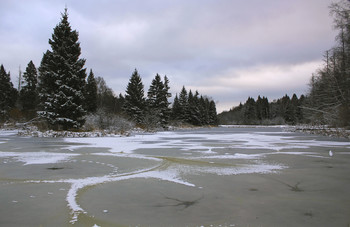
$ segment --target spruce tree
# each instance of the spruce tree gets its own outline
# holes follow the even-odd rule
[[[188,123],[195,125],[197,125],[197,126],[202,124],[201,119],[201,114],[199,110],[199,99],[197,90],[194,96],[192,92],[190,89],[188,96],[188,109],[189,119]]]
[[[261,121],[263,118],[263,100],[260,96],[259,94],[257,101],[256,102],[256,115],[257,119]]]
[[[147,102],[149,110],[149,113],[159,120],[159,122],[160,126],[164,127],[168,124],[169,112],[169,104],[168,100],[169,92],[168,94],[169,87],[168,83],[170,82],[168,80],[165,76],[165,82],[163,83],[160,76],[157,74],[154,79],[153,79],[148,92],[148,98]]]
[[[42,59],[39,69],[39,76],[40,81],[39,86],[41,110],[39,114],[46,119],[53,128],[59,128],[68,129],[81,127],[85,121],[84,117],[86,113],[83,107],[84,97],[83,90],[85,86],[86,70],[84,67],[85,59],[80,59],[81,49],[78,40],[78,31],[72,30],[68,20],[68,14],[66,8],[59,23],[54,29],[52,37],[49,41],[52,50],[47,50]]]
[[[209,125],[217,125],[218,123],[217,113],[216,109],[216,105],[214,101],[212,99],[209,104],[209,111],[208,109],[209,115]]]
[[[96,80],[94,76],[94,74],[91,69],[88,77],[85,89],[85,107],[86,111],[90,113],[94,113],[96,111],[97,107],[97,85]]]
[[[112,89],[109,87],[107,85],[103,77],[98,77],[94,80],[96,80],[97,88],[97,109],[108,113],[114,113],[115,108],[116,104],[116,98],[114,94]]]
[[[256,118],[260,121],[269,118],[269,106],[268,99],[265,97],[263,95],[262,99],[259,94],[257,101],[256,102]]]
[[[22,85],[22,88],[20,92],[20,98],[19,96],[21,107],[22,105],[22,110],[26,112],[30,112],[36,110],[37,105],[38,101],[38,96],[37,85],[38,81],[37,70],[33,62],[31,61],[30,61],[27,66],[26,70],[23,75],[24,81],[24,85]]]
[[[293,108],[292,106],[290,97],[286,94],[286,95],[282,97],[281,102],[280,109],[283,117],[285,121],[289,124],[293,124],[294,115]]]
[[[3,65],[1,65],[0,68],[0,112],[3,117],[5,116],[12,107],[14,107],[17,99],[17,90],[14,88],[10,78],[10,73],[6,73],[6,71]]]
[[[172,111],[172,118],[175,120],[180,120],[181,113],[181,109],[177,93],[176,95],[173,102]]]
[[[269,102],[267,97],[263,97],[263,103],[262,114],[262,118],[265,119],[269,119],[270,117],[270,115]]]
[[[206,108],[206,105],[205,98],[201,95],[198,99],[199,118],[201,126],[202,125],[207,125],[208,121],[208,112]]]
[[[188,122],[189,121],[188,108],[188,96],[186,88],[185,89],[184,85],[179,95],[179,112],[180,114],[179,119],[184,122]]]
[[[249,97],[248,98],[244,106],[245,106],[244,117],[244,123],[247,124],[253,124],[256,119],[256,103],[254,99],[255,98]]]
[[[129,118],[139,124],[142,124],[144,120],[144,116],[146,105],[145,106],[144,90],[144,86],[141,79],[140,74],[139,76],[138,72],[136,68],[135,70],[131,77],[127,86],[124,104],[124,111],[128,114]]]
[[[200,102],[203,103],[200,105],[203,105],[204,112],[203,117],[203,125],[208,125],[210,124],[209,115],[209,103],[210,103],[208,98],[207,97],[203,97],[202,95],[201,100],[204,100]]]
[[[148,105],[149,107],[155,109],[159,109],[161,104],[162,104],[164,98],[163,95],[164,85],[162,81],[161,82],[161,78],[157,73],[154,79],[153,79],[148,92],[148,101],[147,99]]]
[[[305,105],[305,96],[303,95],[301,95],[298,101],[298,106],[296,112],[296,118],[299,124],[300,123],[305,122],[306,119],[304,119],[304,115],[302,107],[303,106]]]
[[[171,113],[171,109],[169,107],[171,103],[167,99],[172,97],[172,94],[169,92],[170,88],[169,83],[170,83],[168,78],[165,74],[164,79],[164,83],[163,96],[166,97],[166,102],[164,104],[164,115],[167,122],[169,121]]]

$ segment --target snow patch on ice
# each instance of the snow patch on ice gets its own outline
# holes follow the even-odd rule
[[[8,136],[17,135],[18,131],[19,130],[0,130],[0,136]]]
[[[213,134],[207,133],[199,133],[199,134],[179,132],[159,132],[152,134],[141,134],[128,137],[113,137],[79,138],[65,138],[65,141],[74,144],[69,147],[69,149],[74,150],[87,147],[102,148],[107,148],[113,153],[129,154],[134,153],[139,149],[157,149],[176,148],[183,151],[189,151],[209,155],[217,153],[212,149],[221,149],[228,148],[245,150],[246,149],[259,149],[279,151],[286,149],[305,149],[317,146],[325,147],[350,146],[349,142],[326,141],[306,140],[301,140],[297,138],[291,133],[268,133],[264,134],[260,132],[242,133]],[[215,146],[208,142],[209,141],[215,141]]]
[[[138,178],[152,178],[184,185],[192,187],[195,187],[195,185],[191,183],[187,182],[183,180],[179,177],[179,171],[175,170],[157,170],[161,165],[151,168],[138,170],[130,173],[121,174],[117,175],[108,175],[95,177],[91,177],[78,179],[69,179],[53,180],[31,181],[26,181],[32,183],[70,183],[71,185],[66,197],[66,200],[71,211],[72,217],[70,223],[74,224],[78,220],[78,216],[83,213],[83,215],[87,213],[77,202],[78,191],[85,187],[90,186],[96,185],[109,182],[114,182],[133,179]]]
[[[234,166],[227,167],[223,166],[198,166],[182,165],[171,167],[172,170],[179,172],[180,175],[195,175],[208,174],[212,174],[224,176],[232,175],[247,174],[254,174],[252,173],[260,174],[264,174],[275,173],[280,170],[287,168],[287,166],[279,164],[270,164],[262,162],[255,162],[255,164],[238,164]]]
[[[222,155],[215,155],[202,157],[200,158],[211,159],[258,159],[265,156],[267,154],[272,154],[270,153],[251,154],[248,154],[236,153],[232,155],[228,154]]]
[[[0,157],[12,157],[15,159],[20,162],[24,162],[25,164],[23,165],[42,164],[46,164],[57,163],[69,160],[72,157],[77,156],[80,154],[66,153],[59,153],[39,152],[1,152],[0,150]]]

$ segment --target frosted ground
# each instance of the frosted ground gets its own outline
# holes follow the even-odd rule
[[[218,128],[161,132],[153,134],[137,134],[127,137],[81,138],[46,138],[18,137],[16,131],[0,131],[0,226],[252,226],[348,226],[350,222],[350,198],[347,194],[350,190],[350,141],[297,133],[285,132],[280,127],[254,128],[239,128],[221,127]]]

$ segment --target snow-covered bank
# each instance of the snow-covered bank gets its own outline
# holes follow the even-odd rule
[[[98,131],[94,131],[88,132],[90,131],[83,132],[63,131],[58,131],[50,130],[42,132],[43,131],[35,130],[18,130],[18,135],[21,136],[45,137],[49,137],[56,138],[60,137],[65,138],[77,138],[86,137],[105,137],[118,135],[122,135],[121,133],[106,131],[108,130]]]
[[[16,129],[17,133],[17,135],[22,136],[37,137],[58,138],[73,138],[94,137],[102,137],[123,136],[128,136],[133,133],[136,133],[143,132],[143,130],[139,128],[135,128],[131,130],[127,131],[105,130],[83,131],[57,131],[53,130],[41,131],[36,127],[35,126],[31,126],[31,127],[22,128],[20,129]]]
[[[285,131],[290,132],[304,132],[302,133],[321,135],[325,136],[343,138],[350,139],[350,130],[347,130],[343,128],[338,128],[330,127],[326,125],[294,125],[296,126],[290,125],[221,125],[218,127],[229,128],[277,128],[281,128]]]
[[[55,131],[53,130],[41,131],[35,126],[25,127],[4,127],[1,129],[1,133],[7,133],[16,134],[20,136],[38,137],[57,138],[73,138],[96,137],[106,137],[125,136],[129,136],[136,133],[147,133],[151,132],[153,133],[162,131],[165,129],[155,129],[152,131],[147,131],[143,129],[139,128],[134,128],[128,131],[106,130],[82,131]],[[220,125],[217,127],[228,128],[280,128],[287,132],[301,132],[303,133],[321,135],[331,137],[343,138],[350,139],[350,131],[343,128],[338,128],[330,127],[326,125],[298,125],[294,126],[290,125]],[[194,130],[206,127],[181,127],[169,126],[166,131],[190,130]]]
[[[41,131],[35,126],[27,126],[25,127],[6,127],[0,130],[3,131],[7,131],[16,132],[17,135],[22,136],[36,137],[55,138],[73,138],[96,137],[106,137],[125,136],[129,136],[136,133],[152,133],[164,131],[172,131],[186,129],[184,130],[192,129],[194,130],[200,128],[205,128],[203,127],[180,127],[170,126],[166,129],[160,128],[155,128],[152,130],[147,130],[135,127],[129,130],[104,130],[82,131],[57,131],[53,130]]]
[[[228,128],[267,128],[265,127],[274,128],[286,128],[290,126],[287,125],[219,125],[219,127]]]

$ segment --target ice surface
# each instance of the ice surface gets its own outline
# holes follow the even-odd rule
[[[18,161],[26,163],[23,165],[42,164],[48,164],[61,162],[66,161],[75,156],[79,156],[79,154],[69,153],[60,153],[40,152],[1,152],[0,150],[0,157],[11,157],[17,160]]]
[[[275,173],[289,167],[282,163],[277,163],[269,161],[268,157],[275,155],[293,155],[306,156],[314,158],[329,158],[328,151],[323,153],[317,152],[320,147],[324,148],[331,147],[336,151],[337,147],[345,147],[350,146],[350,142],[326,141],[319,141],[308,138],[304,139],[297,137],[292,133],[272,132],[268,133],[256,132],[214,133],[208,130],[199,133],[194,131],[162,132],[151,134],[138,134],[128,137],[122,137],[64,138],[63,149],[70,149],[72,153],[63,152],[57,153],[43,151],[39,152],[24,152],[20,151],[0,152],[0,158],[6,158],[24,163],[24,165],[43,164],[71,161],[75,161],[74,157],[86,155],[79,161],[81,165],[92,163],[113,167],[113,171],[107,168],[103,174],[78,179],[71,176],[66,179],[54,180],[27,180],[31,183],[65,183],[70,185],[66,195],[67,204],[72,214],[71,223],[77,222],[79,215],[87,213],[77,200],[79,191],[87,187],[113,182],[128,181],[139,178],[146,179],[154,179],[196,188],[197,181],[192,181],[195,175],[203,176],[208,175],[226,176],[244,174],[266,174]],[[120,157],[122,161],[128,162],[132,165],[134,160],[138,159],[136,163],[141,163],[138,170],[134,170],[136,166],[131,166],[132,171],[120,173],[114,171],[120,162]],[[84,152],[84,148],[95,148],[95,152]],[[306,152],[304,149],[318,147]],[[107,148],[102,151],[96,148]],[[345,151],[341,154],[349,154]],[[111,162],[105,162],[110,158]],[[339,153],[334,153],[335,157]]]

